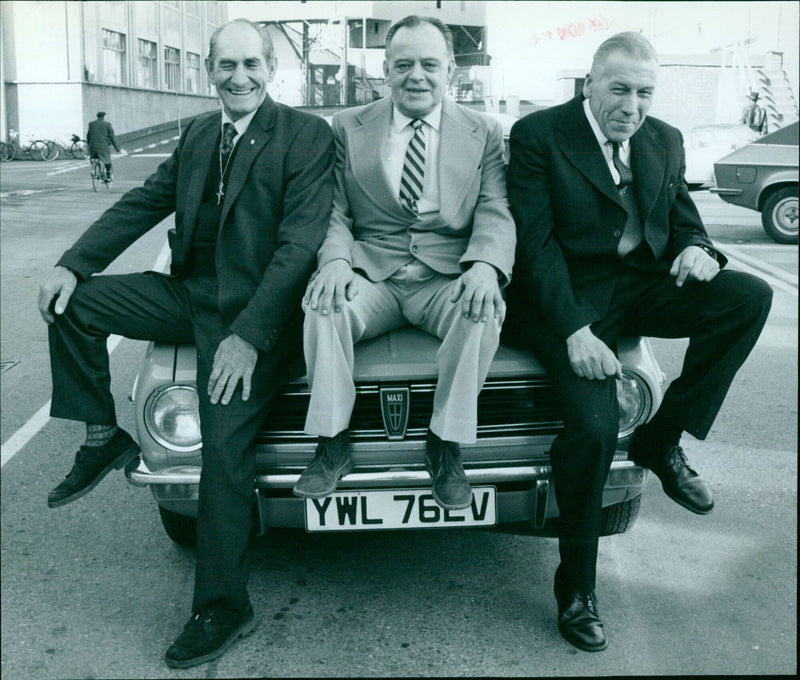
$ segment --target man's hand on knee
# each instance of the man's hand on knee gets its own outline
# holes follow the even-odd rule
[[[40,287],[38,298],[38,307],[41,315],[48,324],[53,323],[54,317],[49,307],[55,298],[54,312],[59,315],[63,313],[77,284],[77,276],[69,269],[62,266],[56,266]]]
[[[592,380],[602,380],[613,375],[618,379],[622,379],[622,368],[620,362],[607,345],[593,334],[589,326],[585,326],[568,337],[566,341],[569,360],[572,368],[576,374],[580,377]]]
[[[247,401],[250,395],[252,377],[258,356],[258,351],[256,347],[238,335],[232,334],[221,341],[215,354],[207,390],[212,405],[221,400],[222,405],[228,405],[240,379],[242,382],[242,400]]]
[[[679,287],[687,280],[694,280],[706,282],[712,280],[720,270],[719,263],[702,248],[695,246],[688,246],[674,260],[669,273],[676,278],[675,284]]]
[[[458,278],[451,302],[456,302],[460,297],[462,301],[462,312],[465,318],[469,318],[474,322],[484,322],[491,318],[495,318],[498,324],[502,324],[505,317],[506,309],[505,302],[500,291],[496,269],[490,264],[483,262],[474,262],[470,268]]]
[[[309,282],[304,298],[306,305],[313,310],[319,310],[321,314],[326,315],[332,307],[335,312],[340,312],[344,304],[345,300],[350,301],[358,294],[357,278],[350,264],[345,259],[335,259],[325,264],[314,274]]]

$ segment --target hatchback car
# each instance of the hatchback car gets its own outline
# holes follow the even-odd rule
[[[256,469],[253,500],[254,524],[259,535],[274,527],[305,529],[310,532],[428,528],[491,527],[519,533],[554,535],[553,521],[558,515],[548,448],[563,425],[549,381],[541,365],[527,353],[501,345],[479,398],[477,443],[462,446],[462,457],[474,494],[470,509],[444,512],[433,500],[424,461],[425,440],[437,375],[436,358],[439,340],[410,326],[355,345],[356,402],[351,422],[354,470],[340,481],[336,494],[323,500],[295,498],[291,489],[314,455],[316,439],[302,432],[310,394],[301,361],[295,378],[276,400],[255,443]],[[195,541],[198,489],[202,462],[194,346],[150,344],[133,388],[140,455],[126,469],[127,478],[134,486],[149,487],[158,505],[165,532],[177,543],[191,546]],[[627,443],[635,427],[649,418],[661,402],[663,377],[646,339],[630,338],[619,343],[618,350],[625,378],[617,383],[620,412],[618,448],[604,489],[603,534],[622,533],[634,523],[649,473],[627,459]]]
[[[778,243],[798,244],[798,122],[794,122],[767,135],[717,161],[714,166],[716,185],[709,190],[718,195],[726,202],[761,212],[762,225],[767,234]]]

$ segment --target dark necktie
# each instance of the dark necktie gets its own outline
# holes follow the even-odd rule
[[[612,161],[620,177],[619,187],[625,187],[633,185],[633,177],[630,168],[621,160],[619,152],[620,144],[619,142],[611,142],[612,148]]]
[[[228,122],[223,125],[223,133],[221,143],[221,151],[223,166],[229,158],[234,146],[233,141],[236,135],[236,129],[233,123]]]
[[[425,137],[423,127],[423,121],[419,119],[414,119],[411,124],[415,132],[408,145],[401,177],[400,192],[400,201],[411,211],[417,214],[417,202],[422,194],[423,188],[425,157]]]
[[[633,176],[630,168],[621,160],[619,152],[620,142],[610,142],[612,146],[612,161],[620,177],[618,187],[621,199],[628,215],[625,227],[618,244],[617,252],[621,258],[633,251],[643,241],[643,232],[637,203],[633,190]]]

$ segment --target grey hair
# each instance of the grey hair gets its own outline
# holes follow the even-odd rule
[[[591,69],[591,73],[596,77],[598,72],[612,53],[621,52],[630,57],[643,61],[654,61],[658,63],[657,54],[650,42],[639,33],[630,31],[616,34],[608,38],[599,46],[594,54]]]
[[[210,36],[209,47],[207,62],[210,68],[213,68],[216,49],[219,35],[227,27],[235,23],[245,24],[249,26],[258,33],[261,39],[263,48],[263,54],[266,62],[268,63],[274,60],[275,56],[274,46],[270,35],[267,29],[264,25],[256,23],[244,18],[237,18],[217,27]]]
[[[391,41],[398,30],[402,28],[414,28],[425,23],[432,25],[442,34],[446,44],[448,56],[452,57],[454,54],[454,45],[452,32],[439,18],[415,15],[409,15],[398,21],[390,27],[386,35],[385,48],[387,54],[389,49]]]

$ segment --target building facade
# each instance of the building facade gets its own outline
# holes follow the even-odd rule
[[[0,134],[4,140],[16,133],[22,143],[37,137],[65,142],[74,133],[84,137],[88,124],[100,110],[106,111],[118,134],[155,127],[216,108],[218,104],[203,63],[212,31],[227,20],[227,3],[208,0],[190,2],[139,0],[106,2],[34,1],[5,1],[0,3],[2,72],[0,76]]]

